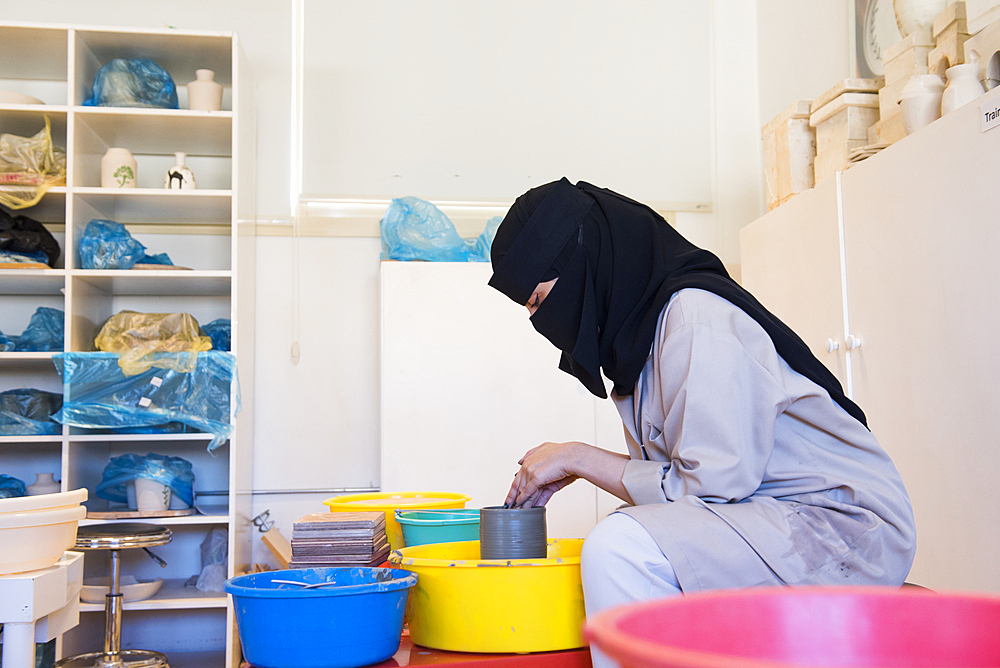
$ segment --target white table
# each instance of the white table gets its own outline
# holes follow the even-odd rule
[[[4,624],[3,637],[3,655],[1,668],[35,668],[35,643],[48,641],[79,624],[79,595],[83,579],[83,553],[67,551],[57,563],[48,568],[0,576],[0,623]]]

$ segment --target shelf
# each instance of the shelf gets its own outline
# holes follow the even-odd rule
[[[0,294],[11,295],[58,295],[62,293],[65,279],[65,271],[61,269],[0,269]]]
[[[95,434],[91,433],[81,434],[71,434],[66,439],[75,442],[132,442],[138,440],[145,442],[162,441],[202,441],[206,443],[211,440],[212,435],[203,433],[172,433],[150,434],[125,434],[121,433],[107,434]]]
[[[168,296],[228,296],[231,292],[232,271],[166,270],[74,270],[70,272],[72,280],[82,280],[94,287],[109,294],[120,295]]]
[[[57,443],[61,441],[62,435],[55,435],[0,435],[0,445],[5,444],[19,444],[42,443]]]
[[[228,157],[232,155],[232,122],[233,116],[231,111],[207,111],[114,107],[73,107],[78,119],[83,122],[110,146],[123,146],[129,148],[133,154],[172,154],[177,151],[183,151],[189,155]]]
[[[94,519],[86,518],[79,521],[79,526],[87,526],[119,523],[124,522],[136,522],[149,523],[158,525],[183,526],[216,525],[224,525],[228,523],[228,515],[224,514],[200,515],[201,514],[173,517],[153,517],[133,519]]]
[[[81,198],[92,207],[103,212],[114,220],[125,223],[195,224],[219,224],[230,225],[232,220],[232,190],[174,190],[159,188],[112,189],[96,187],[74,187],[70,190],[74,196]]]
[[[145,600],[128,602],[123,603],[124,610],[167,610],[205,608],[225,608],[227,604],[227,595],[223,592],[202,592],[193,587],[185,587],[186,579],[165,579],[160,591],[154,597]],[[104,604],[80,602],[80,612],[104,612]],[[86,522],[81,521],[81,526]]]

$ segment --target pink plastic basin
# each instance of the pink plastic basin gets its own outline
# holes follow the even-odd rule
[[[967,593],[937,593],[927,590],[872,587],[774,588],[727,590],[659,600],[610,609],[586,621],[586,637],[625,668],[641,667],[674,668],[773,668],[830,666],[851,667],[932,667],[939,668],[1000,666],[1000,597]]]

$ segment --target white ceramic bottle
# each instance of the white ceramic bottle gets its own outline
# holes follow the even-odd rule
[[[940,117],[941,113],[941,100],[945,85],[941,77],[935,74],[918,74],[909,78],[901,93],[901,113],[906,134],[909,135]]]
[[[101,161],[101,186],[105,188],[135,188],[137,177],[137,164],[135,158],[127,148],[113,147],[108,149]]]
[[[26,494],[30,496],[56,493],[60,492],[60,483],[54,480],[54,474],[47,472],[36,473],[36,478],[34,483],[26,487]]]
[[[199,69],[195,72],[196,80],[187,84],[188,101],[190,110],[215,111],[221,110],[223,87],[218,83],[214,81],[214,71],[207,69]]]
[[[193,172],[185,165],[186,155],[184,152],[176,152],[175,155],[176,164],[167,170],[167,172],[164,183],[164,187],[168,189],[196,189],[196,182]]]
[[[949,82],[943,92],[941,103],[941,116],[945,115],[951,111],[977,99],[977,98],[986,91],[978,79],[980,69],[978,63],[966,63],[953,66],[947,69],[945,73]]]

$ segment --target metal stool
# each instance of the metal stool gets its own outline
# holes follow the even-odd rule
[[[170,542],[172,533],[169,529],[156,525],[140,523],[118,523],[79,527],[74,549],[85,550],[110,550],[111,556],[109,592],[106,596],[105,609],[105,635],[103,652],[93,652],[71,656],[56,662],[55,666],[59,668],[169,668],[167,656],[158,652],[143,650],[121,650],[122,596],[119,583],[120,561],[120,549],[145,548],[162,545]]]

